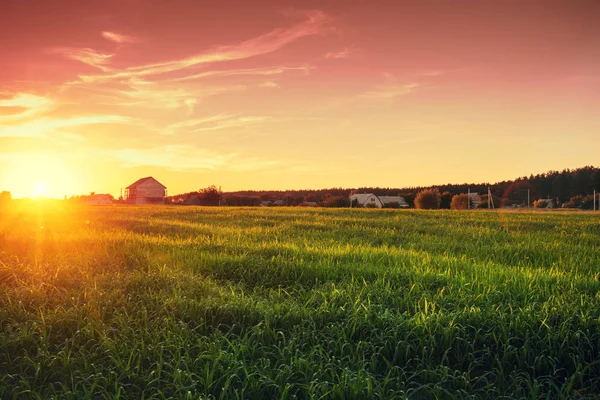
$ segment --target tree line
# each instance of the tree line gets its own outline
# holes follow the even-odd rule
[[[435,189],[437,208],[451,209],[454,196],[470,192],[482,195],[481,207],[487,207],[487,194],[489,186],[496,207],[532,205],[545,205],[549,198],[554,205],[577,208],[592,208],[592,194],[594,190],[600,193],[600,168],[586,166],[581,168],[547,172],[494,183],[476,183],[448,184],[432,186],[388,188],[374,187],[360,187],[356,189],[338,188],[311,190],[264,191],[254,190],[223,192],[215,185],[192,192],[166,197],[166,204],[193,205],[256,206],[269,204],[276,201],[280,204],[290,206],[313,205],[328,207],[350,207],[349,197],[352,192],[363,193],[372,193],[378,196],[403,196],[411,208],[418,208],[416,200],[419,193]],[[465,204],[466,195],[461,204]]]

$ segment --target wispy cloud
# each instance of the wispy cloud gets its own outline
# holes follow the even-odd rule
[[[396,97],[401,96],[407,95],[415,91],[421,84],[415,82],[414,83],[402,84],[395,84],[378,85],[372,90],[359,94],[358,98],[371,99],[392,99]]]
[[[18,120],[42,114],[48,112],[53,108],[55,103],[52,99],[28,93],[18,93],[11,98],[5,99],[0,99],[0,111],[2,111],[0,117],[0,123]]]
[[[248,127],[248,126],[267,121],[270,117],[262,116],[247,116],[245,117],[240,117],[217,121],[211,126],[204,127],[200,127],[192,130],[192,132],[209,131],[219,130],[223,129],[240,128]]]
[[[265,81],[259,85],[259,87],[268,88],[279,88],[280,86],[276,82],[272,81]]]
[[[133,43],[137,42],[137,39],[131,36],[115,33],[116,32],[103,31],[102,34],[103,37],[109,40],[120,44],[127,43]]]
[[[214,170],[224,165],[235,154],[216,154],[208,150],[199,148],[189,145],[169,145],[143,149],[130,148],[114,150],[108,153],[121,162],[122,167],[129,168],[144,166],[150,166],[163,167],[168,169],[177,171],[186,170],[203,169]]]
[[[168,125],[161,133],[166,134],[174,134],[178,132],[178,131],[189,130],[189,128],[193,128],[197,127],[201,125],[210,124],[233,118],[235,118],[240,114],[219,114],[212,116],[203,118],[199,118],[191,119]]]
[[[218,47],[213,50],[181,59],[137,66],[100,75],[83,75],[79,78],[85,82],[102,81],[154,75],[170,73],[205,64],[217,62],[239,60],[273,52],[301,38],[318,34],[324,31],[324,27],[330,19],[328,15],[320,11],[312,11],[307,13],[308,18],[303,21],[288,28],[279,28],[270,32],[238,44]]]
[[[237,153],[219,154],[206,149],[188,145],[168,145],[143,149],[135,148],[130,148],[107,151],[106,155],[114,158],[119,161],[124,168],[145,167],[152,166],[165,168],[175,171],[204,170],[226,170],[239,172],[244,171],[255,171],[272,168],[282,163],[277,160],[269,160],[255,157],[245,158]]]
[[[115,54],[109,54],[97,52],[96,50],[89,48],[60,47],[50,50],[51,52],[60,54],[66,57],[89,65],[100,69],[105,72],[111,71],[107,65],[110,59]]]
[[[306,73],[315,67],[305,65],[304,66],[292,67],[280,67],[249,69],[218,70],[214,71],[209,71],[177,78],[172,80],[173,82],[180,81],[186,81],[205,78],[220,77],[240,75],[252,75],[265,76],[281,74],[287,71],[301,71]]]
[[[340,51],[334,52],[329,52],[325,54],[325,58],[330,59],[341,59],[349,57],[358,53],[358,49],[355,47],[346,47]]]
[[[226,93],[243,91],[248,88],[244,85],[204,86],[200,87],[180,86],[176,86],[161,82],[153,82],[135,78],[125,83],[128,89],[118,90],[112,90],[112,97],[106,97],[104,101],[105,103],[117,106],[134,106],[152,109],[167,109],[172,110],[180,108],[186,108],[190,114],[198,102],[203,99],[213,96]]]
[[[31,137],[57,139],[71,139],[84,140],[82,136],[68,132],[61,131],[66,128],[74,128],[86,125],[114,123],[123,123],[128,121],[128,119],[117,115],[97,115],[95,116],[85,116],[69,118],[53,118],[45,117],[10,125],[0,125],[0,137]]]

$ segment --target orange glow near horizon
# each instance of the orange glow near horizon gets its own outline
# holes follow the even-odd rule
[[[93,192],[119,196],[122,189],[143,176],[155,176],[173,195],[217,184],[225,191],[377,186],[401,187],[470,182],[493,182],[551,170],[597,165],[600,146],[600,61],[595,50],[600,46],[597,19],[600,3],[582,0],[570,2],[487,2],[465,0],[459,8],[444,0],[381,2],[351,0],[342,2],[292,1],[283,6],[277,0],[266,0],[259,5],[227,0],[217,3],[176,1],[120,2],[66,0],[59,2],[8,0],[0,17],[0,45],[0,190],[10,190],[14,197],[61,197]]]

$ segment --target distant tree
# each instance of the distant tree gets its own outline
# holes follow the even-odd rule
[[[398,196],[403,197],[408,204],[409,206],[409,208],[415,208],[415,194],[411,192],[401,192],[397,194]]]
[[[465,210],[468,208],[469,198],[468,194],[464,193],[461,193],[456,195],[452,197],[451,205],[451,209],[456,210]]]
[[[591,179],[592,181],[592,189],[595,189],[597,193],[600,193],[600,169],[596,169],[592,175]]]
[[[593,195],[590,194],[583,197],[582,202],[580,208],[583,209],[592,210],[594,207],[594,200]]]
[[[441,194],[440,199],[440,208],[443,209],[450,209],[453,196],[451,192],[447,191],[446,191]]]
[[[324,198],[323,202],[323,206],[326,207],[336,207],[340,208],[349,206],[349,200],[347,197],[343,196],[339,196],[328,194]]]
[[[8,204],[12,201],[12,196],[11,192],[7,191],[4,191],[0,192],[0,206]]]
[[[566,202],[561,206],[564,208],[581,208],[583,204],[584,200],[584,196],[578,195],[570,198],[568,202]]]
[[[547,199],[538,199],[533,202],[533,207],[536,208],[548,208],[548,207],[550,203]]]
[[[199,190],[198,193],[199,200],[201,205],[215,206],[219,205],[219,202],[221,198],[222,194],[218,187],[211,185],[211,186]]]
[[[488,207],[488,196],[489,195],[485,194],[481,196],[481,201],[477,207],[479,209],[487,209]],[[500,197],[492,195],[492,201],[495,209],[501,207],[501,201]]]
[[[438,209],[440,205],[440,194],[438,189],[425,189],[418,193],[415,199],[415,205],[417,209]]]

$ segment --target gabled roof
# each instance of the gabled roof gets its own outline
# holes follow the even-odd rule
[[[378,196],[380,200],[383,204],[387,204],[392,202],[396,202],[400,204],[402,204],[406,203],[406,200],[403,198],[405,197],[397,196]]]
[[[166,189],[166,186],[163,185],[154,178],[152,177],[146,177],[138,180],[127,187],[127,189],[135,188],[136,187],[140,185],[149,181],[153,181],[157,183]]]
[[[360,204],[364,204],[367,200],[369,198],[376,195],[371,193],[367,194],[361,194],[355,193],[357,194],[352,194],[350,197],[351,200],[358,200],[356,201]]]

